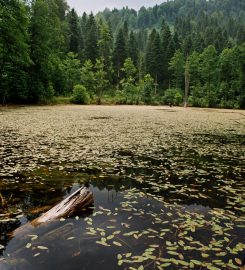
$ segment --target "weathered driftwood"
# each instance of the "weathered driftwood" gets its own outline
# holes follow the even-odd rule
[[[91,191],[84,187],[82,187],[75,192],[67,198],[62,201],[52,208],[50,210],[31,222],[24,225],[14,231],[11,235],[13,238],[10,242],[8,246],[8,253],[11,254],[11,257],[5,257],[6,261],[0,261],[0,269],[10,269],[9,266],[21,265],[28,269],[32,269],[29,264],[27,260],[22,260],[23,255],[26,249],[26,244],[30,242],[30,237],[37,235],[38,237],[35,241],[35,246],[40,245],[41,246],[45,243],[49,243],[49,246],[56,242],[57,239],[67,239],[71,235],[78,234],[74,229],[74,223],[68,223],[57,227],[57,223],[49,223],[61,218],[66,218],[87,209],[93,202],[93,195]],[[73,256],[74,250],[71,250],[69,256]],[[63,242],[67,245],[67,241]],[[88,214],[86,210],[85,214]],[[76,230],[80,230],[79,228]]]
[[[33,229],[39,225],[43,224],[63,218],[66,218],[73,215],[75,212],[80,213],[88,207],[93,204],[93,200],[94,201],[92,192],[87,189],[89,188],[83,187],[82,187],[68,197],[46,212],[31,222],[24,225],[18,228],[13,232],[9,235],[12,237],[18,238],[20,236],[22,239],[24,235],[30,234]]]
[[[92,204],[94,200],[93,201],[93,196],[92,192],[87,189],[89,188],[83,187],[82,187],[65,199],[59,203],[47,212],[31,222],[32,225],[36,226],[40,224],[48,222],[62,218],[66,218],[73,215],[73,214],[77,212],[81,212],[84,209]]]

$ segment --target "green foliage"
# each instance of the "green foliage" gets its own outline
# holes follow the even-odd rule
[[[76,104],[81,104],[85,105],[86,104],[90,104],[90,97],[85,87],[86,86],[80,85],[76,85],[73,90],[72,100],[71,101]]]
[[[154,79],[156,83],[158,83],[162,76],[163,68],[163,61],[160,61],[158,60],[162,58],[162,52],[160,36],[158,32],[154,29],[149,37],[148,42],[146,53],[146,72],[150,74]]]
[[[71,52],[69,53],[68,53],[66,58],[63,61],[63,63],[60,63],[60,68],[62,69],[65,82],[64,81],[65,86],[65,90],[63,94],[70,94],[74,87],[74,85],[78,84],[80,80],[81,68],[81,64],[79,60],[77,59],[77,55]]]
[[[103,59],[106,72],[107,72],[107,76],[110,81],[112,80],[112,72],[113,74],[112,67],[112,53],[113,41],[113,37],[108,25],[106,23],[102,22],[99,25],[99,38],[98,43],[100,58]]]
[[[127,81],[134,82],[135,78],[135,73],[136,75],[137,70],[131,58],[127,58],[125,61],[123,66],[121,70],[122,70],[125,75],[125,78]]]
[[[83,41],[81,33],[81,29],[80,29],[78,17],[74,9],[73,8],[68,16],[69,24],[69,28],[70,32],[69,35],[70,39],[69,44],[69,51],[74,53],[79,54],[83,48]]]
[[[244,15],[245,6],[242,1],[235,5],[231,4],[233,0],[195,1],[194,6],[192,0],[172,0],[151,8],[141,8],[139,12],[127,8],[113,11],[106,10],[96,15],[84,13],[80,19],[74,9],[69,10],[66,0],[38,0],[30,1],[9,0],[5,1],[0,0],[0,97],[1,103],[11,102],[18,103],[44,103],[53,102],[54,96],[71,96],[74,86],[79,84],[83,85],[91,99],[99,103],[103,102],[105,95],[108,102],[115,98],[116,102],[132,104],[159,104],[163,101],[167,103],[182,104],[180,93],[184,92],[185,85],[190,85],[190,99],[193,106],[240,108],[245,108],[244,43],[245,24]],[[165,90],[172,87],[175,89]]]
[[[3,104],[9,101],[9,100],[17,102],[24,102],[28,99],[27,86],[28,80],[27,69],[31,63],[29,52],[27,26],[28,28],[28,17],[27,10],[23,3],[17,0],[0,1],[0,99]]]
[[[96,61],[96,60],[99,56],[98,37],[98,27],[93,14],[91,13],[86,23],[85,36],[85,58],[86,60],[90,60],[94,65]]]
[[[167,89],[164,94],[163,99],[163,103],[166,105],[173,105],[180,106],[183,102],[183,92],[179,89]]]
[[[55,92],[54,88],[52,84],[52,83],[49,82],[47,88],[41,88],[41,90],[39,94],[39,102],[43,104],[47,104],[53,99]]]
[[[154,80],[151,76],[150,74],[146,74],[143,79],[140,81],[139,86],[140,91],[142,94],[143,98],[143,102],[148,105],[151,104],[152,100],[154,85]]]
[[[119,82],[122,77],[121,76],[121,70],[125,61],[127,57],[126,43],[124,34],[123,29],[120,29],[117,36],[115,45],[113,53],[113,65],[115,73],[116,78],[116,82]]]
[[[71,103],[71,99],[70,97],[62,96],[56,96],[58,97],[54,97],[51,102],[51,104],[58,105],[66,105]]]
[[[128,52],[128,55],[132,60],[135,66],[136,65],[137,65],[139,57],[139,47],[137,43],[136,37],[133,31],[131,31],[130,34],[127,48]]]
[[[80,78],[81,82],[90,93],[94,93],[95,91],[95,77],[93,69],[94,67],[91,61],[89,60],[87,60],[84,64],[81,69],[81,76]]]
[[[137,88],[135,84],[135,77],[136,71],[137,71],[131,58],[127,58],[124,63],[123,68],[121,69],[125,76],[125,77],[121,82],[122,88],[125,98],[125,103],[128,104],[138,104],[139,98]]]
[[[184,83],[184,78],[185,62],[183,53],[179,50],[177,50],[175,54],[171,60],[169,64],[169,69],[172,73],[173,79],[173,83],[176,89],[177,88],[182,88]]]
[[[97,97],[97,103],[100,104],[101,104],[101,100],[104,93],[108,87],[109,85],[109,81],[105,78],[107,78],[107,75],[103,58],[99,59],[96,59],[95,70],[94,76],[95,82],[95,93]]]

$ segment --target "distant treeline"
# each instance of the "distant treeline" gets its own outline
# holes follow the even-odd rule
[[[47,103],[52,101],[55,96],[66,96],[76,103],[100,103],[104,102],[122,104],[171,104],[179,105],[187,103],[194,106],[211,107],[245,108],[245,1],[241,0],[173,0],[147,9],[142,7],[139,12],[128,8],[105,10],[96,15],[84,13],[80,18],[74,9],[70,10],[65,0],[0,0],[0,100],[2,104],[11,103]]]

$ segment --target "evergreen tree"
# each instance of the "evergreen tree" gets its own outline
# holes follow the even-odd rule
[[[51,98],[54,93],[51,90],[53,86],[53,82],[56,78],[55,77],[55,72],[60,62],[60,48],[62,48],[64,40],[62,34],[61,25],[62,25],[58,16],[58,7],[54,0],[37,0],[33,3],[32,10],[32,14],[30,26],[31,50],[31,58],[33,62],[33,65],[31,69],[31,78],[32,82],[31,89],[31,97],[32,101],[39,101],[37,100],[45,101]]]
[[[91,12],[87,21],[86,28],[85,47],[85,59],[90,60],[91,60],[94,65],[96,63],[96,59],[99,57],[98,38],[98,29],[97,24],[95,20],[94,16]]]
[[[127,43],[129,35],[129,30],[127,21],[125,21],[123,26],[123,30],[124,38],[126,42]]]
[[[0,99],[3,104],[9,101],[16,102],[28,101],[28,96],[27,81],[28,83],[27,68],[31,63],[29,54],[27,29],[28,21],[27,10],[23,3],[17,0],[7,0],[3,1],[0,1]]]
[[[191,36],[187,36],[183,41],[182,46],[182,50],[184,54],[185,58],[186,58],[191,54],[192,50],[192,40]]]
[[[68,11],[68,7],[69,8],[67,3],[66,0],[55,0],[55,2],[57,6],[57,14],[59,18],[61,21],[65,21],[66,17],[66,12]]]
[[[69,52],[77,53],[78,54],[83,48],[83,42],[81,34],[81,32],[79,24],[78,17],[74,9],[72,9],[69,15],[69,19],[70,37],[69,48]]]
[[[86,13],[84,12],[80,20],[81,30],[83,35],[84,35],[88,34],[86,33],[86,29],[88,17]]]
[[[163,64],[161,42],[159,33],[154,29],[149,37],[146,54],[146,72],[150,74],[154,79],[156,85],[160,83],[162,78]]]
[[[179,50],[177,50],[175,54],[171,60],[169,64],[169,70],[170,70],[172,74],[174,87],[179,89],[183,89],[184,77],[185,61],[183,53]]]
[[[98,42],[99,52],[100,58],[104,60],[103,61],[107,76],[107,77],[111,82],[112,76],[111,77],[112,72],[112,53],[113,41],[113,37],[110,30],[108,25],[105,23],[101,21],[99,25],[99,38]]]
[[[116,73],[117,78],[117,82],[119,82],[121,78],[121,69],[127,57],[127,53],[125,37],[122,29],[120,29],[116,38],[116,42],[114,47],[113,56],[113,62],[114,70]]]
[[[163,80],[166,82],[168,82],[170,78],[169,79],[169,74],[168,65],[170,61],[174,54],[175,50],[175,46],[171,33],[169,26],[167,25],[165,21],[163,21],[161,32],[161,43],[162,57],[161,55],[162,63],[162,70]]]
[[[138,45],[137,43],[134,32],[132,30],[130,33],[128,44],[128,55],[132,60],[135,66],[136,64],[137,66],[139,55]]]

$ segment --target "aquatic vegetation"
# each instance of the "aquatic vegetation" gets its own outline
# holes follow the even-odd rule
[[[7,198],[13,195],[8,207],[1,210],[0,217],[0,229],[1,233],[0,246],[0,269],[15,269],[44,269],[60,268],[77,270],[82,265],[87,269],[95,269],[99,265],[105,269],[229,269],[240,269],[244,262],[245,240],[245,200],[244,196],[245,180],[245,139],[244,129],[236,120],[240,111],[188,109],[153,107],[98,107],[62,106],[57,109],[52,107],[34,107],[5,110],[1,114],[0,147],[0,186],[2,197]],[[17,227],[30,221],[83,185],[87,186],[94,192],[95,204],[86,213],[38,227],[30,227],[21,239],[16,239],[16,235],[11,233]]]

